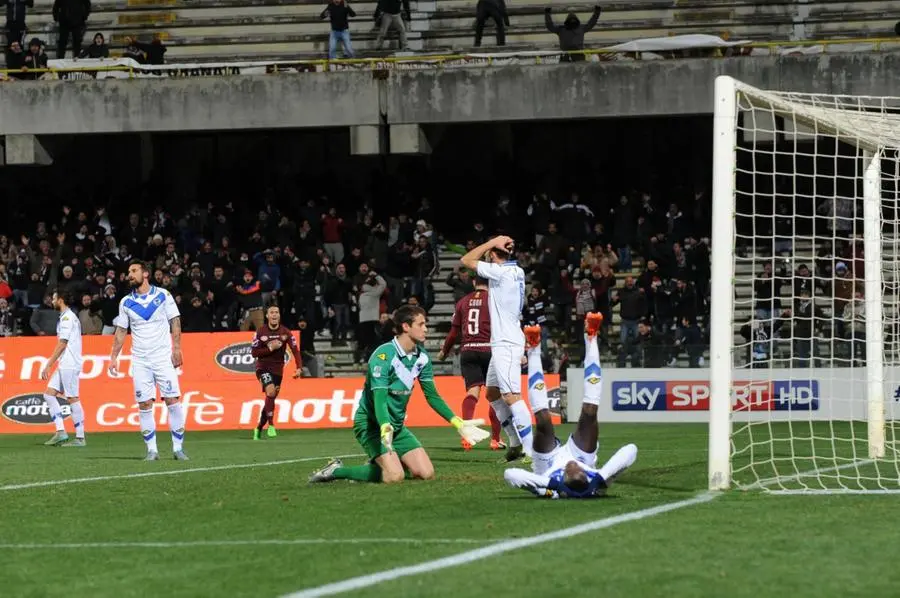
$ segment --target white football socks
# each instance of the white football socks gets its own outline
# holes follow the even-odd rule
[[[515,426],[513,422],[512,413],[508,405],[501,398],[490,402],[491,407],[494,411],[501,424],[501,427],[508,437],[508,444],[510,447],[519,446],[522,444],[520,440]]]
[[[85,419],[83,407],[80,401],[71,402],[71,411],[75,432],[75,437],[79,439],[84,439],[85,437],[84,419]]]
[[[48,406],[51,417],[57,432],[65,432],[65,428],[60,406],[56,397],[45,393],[42,397]]]
[[[526,455],[532,457],[533,450],[532,415],[525,401],[520,399],[508,407],[512,414],[512,420]]]
[[[540,347],[539,346],[528,350],[528,398],[534,413],[549,409],[549,402],[547,390],[544,378]]]
[[[635,462],[638,448],[633,444],[629,444],[622,447],[599,469],[599,473],[608,484],[613,478],[629,467]]]
[[[168,405],[169,419],[169,425],[171,433],[173,446],[173,452],[177,452],[182,450],[184,435],[185,418],[181,402]]]
[[[152,408],[145,410],[139,410],[139,416],[142,436],[145,442],[148,452],[158,452],[156,434],[156,425]]]
[[[596,337],[589,337],[585,335],[584,383],[583,388],[583,403],[595,405],[599,405],[602,395],[602,370],[600,365],[599,350]]]

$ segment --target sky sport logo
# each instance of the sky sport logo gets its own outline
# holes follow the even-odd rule
[[[709,411],[709,381],[676,380],[672,381],[618,381],[612,383],[613,411]],[[733,381],[732,406],[733,411],[818,411],[820,400],[818,380]]]
[[[43,425],[52,423],[49,409],[41,394],[30,393],[12,397],[6,400],[0,408],[0,412],[5,418],[17,423],[29,425]],[[67,401],[63,398],[58,399],[63,417],[70,417],[71,409]]]
[[[249,341],[230,345],[223,348],[217,353],[215,358],[217,365],[230,372],[251,374],[255,373],[255,359],[252,355],[252,345]],[[285,363],[289,361],[290,355],[285,351]]]

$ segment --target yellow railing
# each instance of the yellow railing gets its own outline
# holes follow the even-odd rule
[[[257,67],[264,66],[273,73],[296,71],[298,67],[321,67],[327,71],[333,65],[339,68],[344,66],[363,65],[375,70],[386,64],[398,64],[409,63],[432,64],[437,68],[442,68],[449,62],[478,62],[491,66],[497,60],[503,61],[516,56],[514,52],[507,55],[487,55],[475,57],[469,54],[414,55],[371,58],[335,59],[300,59],[295,61],[263,62],[253,63]],[[828,47],[846,45],[872,44],[874,51],[882,51],[885,44],[900,45],[900,37],[870,38],[821,40],[755,42],[733,47],[738,48],[760,48],[767,49],[773,54],[779,49],[790,47],[803,47],[822,46],[824,53],[828,51]],[[0,73],[7,75],[35,74],[39,76],[48,73],[60,74],[83,72],[87,73],[120,72],[128,73],[128,78],[133,78],[135,71],[150,72],[156,69],[146,69],[124,65],[94,66],[64,68],[32,69],[25,71],[0,69]],[[625,52],[600,48],[569,52],[568,54],[579,54],[584,56],[621,54]],[[201,64],[191,68],[174,64],[159,70],[192,70],[214,67]],[[521,55],[520,58],[533,59],[536,64],[540,64],[549,56],[533,55]],[[218,66],[229,67],[229,63],[214,63]],[[548,51],[551,56],[556,57],[560,53]],[[711,50],[723,50],[726,48],[707,48]]]

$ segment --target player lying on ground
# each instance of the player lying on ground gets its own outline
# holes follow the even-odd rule
[[[396,336],[393,340],[378,347],[368,361],[368,370],[362,396],[354,420],[354,435],[371,460],[368,464],[345,468],[340,460],[335,459],[309,477],[311,483],[328,482],[338,479],[372,482],[394,483],[403,481],[406,473],[410,478],[427,480],[434,478],[434,467],[427,453],[414,435],[404,424],[408,403],[417,377],[426,400],[432,409],[456,428],[460,435],[473,445],[487,438],[490,434],[477,427],[479,420],[465,421],[455,415],[438,393],[434,383],[430,357],[422,347],[427,331],[425,312],[421,307],[405,305],[399,308],[393,318]]]
[[[290,349],[296,365],[296,370],[293,376],[296,380],[302,373],[302,363],[298,345],[291,331],[286,327],[281,325],[279,307],[273,304],[268,307],[265,314],[266,324],[255,331],[251,352],[256,361],[256,377],[260,381],[265,397],[264,407],[261,411],[258,426],[254,429],[253,440],[260,440],[264,427],[268,424],[267,434],[270,439],[278,436],[274,425],[275,401],[279,392],[283,376],[286,348]]]
[[[152,286],[149,282],[150,270],[146,263],[136,260],[129,264],[127,276],[132,292],[120,301],[118,314],[113,323],[116,328],[110,357],[109,376],[119,378],[117,361],[129,329],[132,337],[132,359],[131,366],[135,397],[138,404],[141,433],[147,449],[146,462],[159,460],[153,406],[158,388],[161,396],[167,406],[174,458],[185,461],[189,460],[183,449],[185,430],[185,416],[180,399],[180,387],[176,369],[182,365],[180,314],[175,300],[167,290]]]
[[[486,279],[476,276],[474,280],[475,290],[461,298],[455,307],[450,330],[438,355],[438,360],[443,362],[458,339],[460,344],[460,368],[467,392],[462,404],[462,419],[473,419],[482,388],[485,384],[491,358],[490,340],[491,336],[490,316],[487,303],[488,293],[488,285]],[[508,447],[500,439],[501,426],[494,409],[489,407],[491,430],[490,450],[503,450]],[[471,450],[471,445],[464,439],[460,439],[464,450]]]
[[[487,397],[508,437],[509,447],[506,457],[508,462],[532,454],[532,417],[527,404],[521,397],[521,364],[525,341],[520,324],[525,295],[525,273],[511,257],[515,248],[511,237],[499,236],[478,246],[461,258],[462,265],[476,271],[477,275],[489,281],[489,292],[488,297],[491,331],[491,359],[486,375]],[[483,256],[489,261],[479,261]]]
[[[44,394],[44,400],[47,404],[56,430],[55,434],[44,444],[50,446],[80,447],[85,445],[84,411],[79,399],[79,378],[82,368],[82,332],[80,322],[77,316],[69,306],[73,304],[74,294],[68,293],[53,293],[51,305],[61,313],[57,328],[58,342],[52,354],[40,374],[41,380],[49,381]],[[64,420],[58,400],[64,396],[69,404],[74,425],[75,439],[70,441],[64,425]],[[53,369],[58,360],[59,366],[54,372]]]
[[[597,411],[602,392],[602,377],[596,336],[602,322],[602,314],[590,313],[586,316],[585,331],[584,394],[582,408],[576,430],[563,447],[556,438],[550,414],[540,355],[540,326],[526,328],[529,392],[537,423],[534,438],[533,471],[516,468],[507,469],[503,476],[510,486],[527,490],[539,496],[555,498],[589,498],[603,495],[615,477],[634,463],[638,449],[633,443],[622,447],[600,469],[595,469],[598,444],[598,430]]]

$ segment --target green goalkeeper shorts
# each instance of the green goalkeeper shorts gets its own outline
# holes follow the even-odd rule
[[[355,437],[369,458],[373,460],[389,451],[381,443],[380,431],[377,424],[371,424],[367,421],[355,421],[353,429]],[[422,448],[422,444],[406,426],[395,432],[393,440],[393,449],[400,457],[417,448]]]

